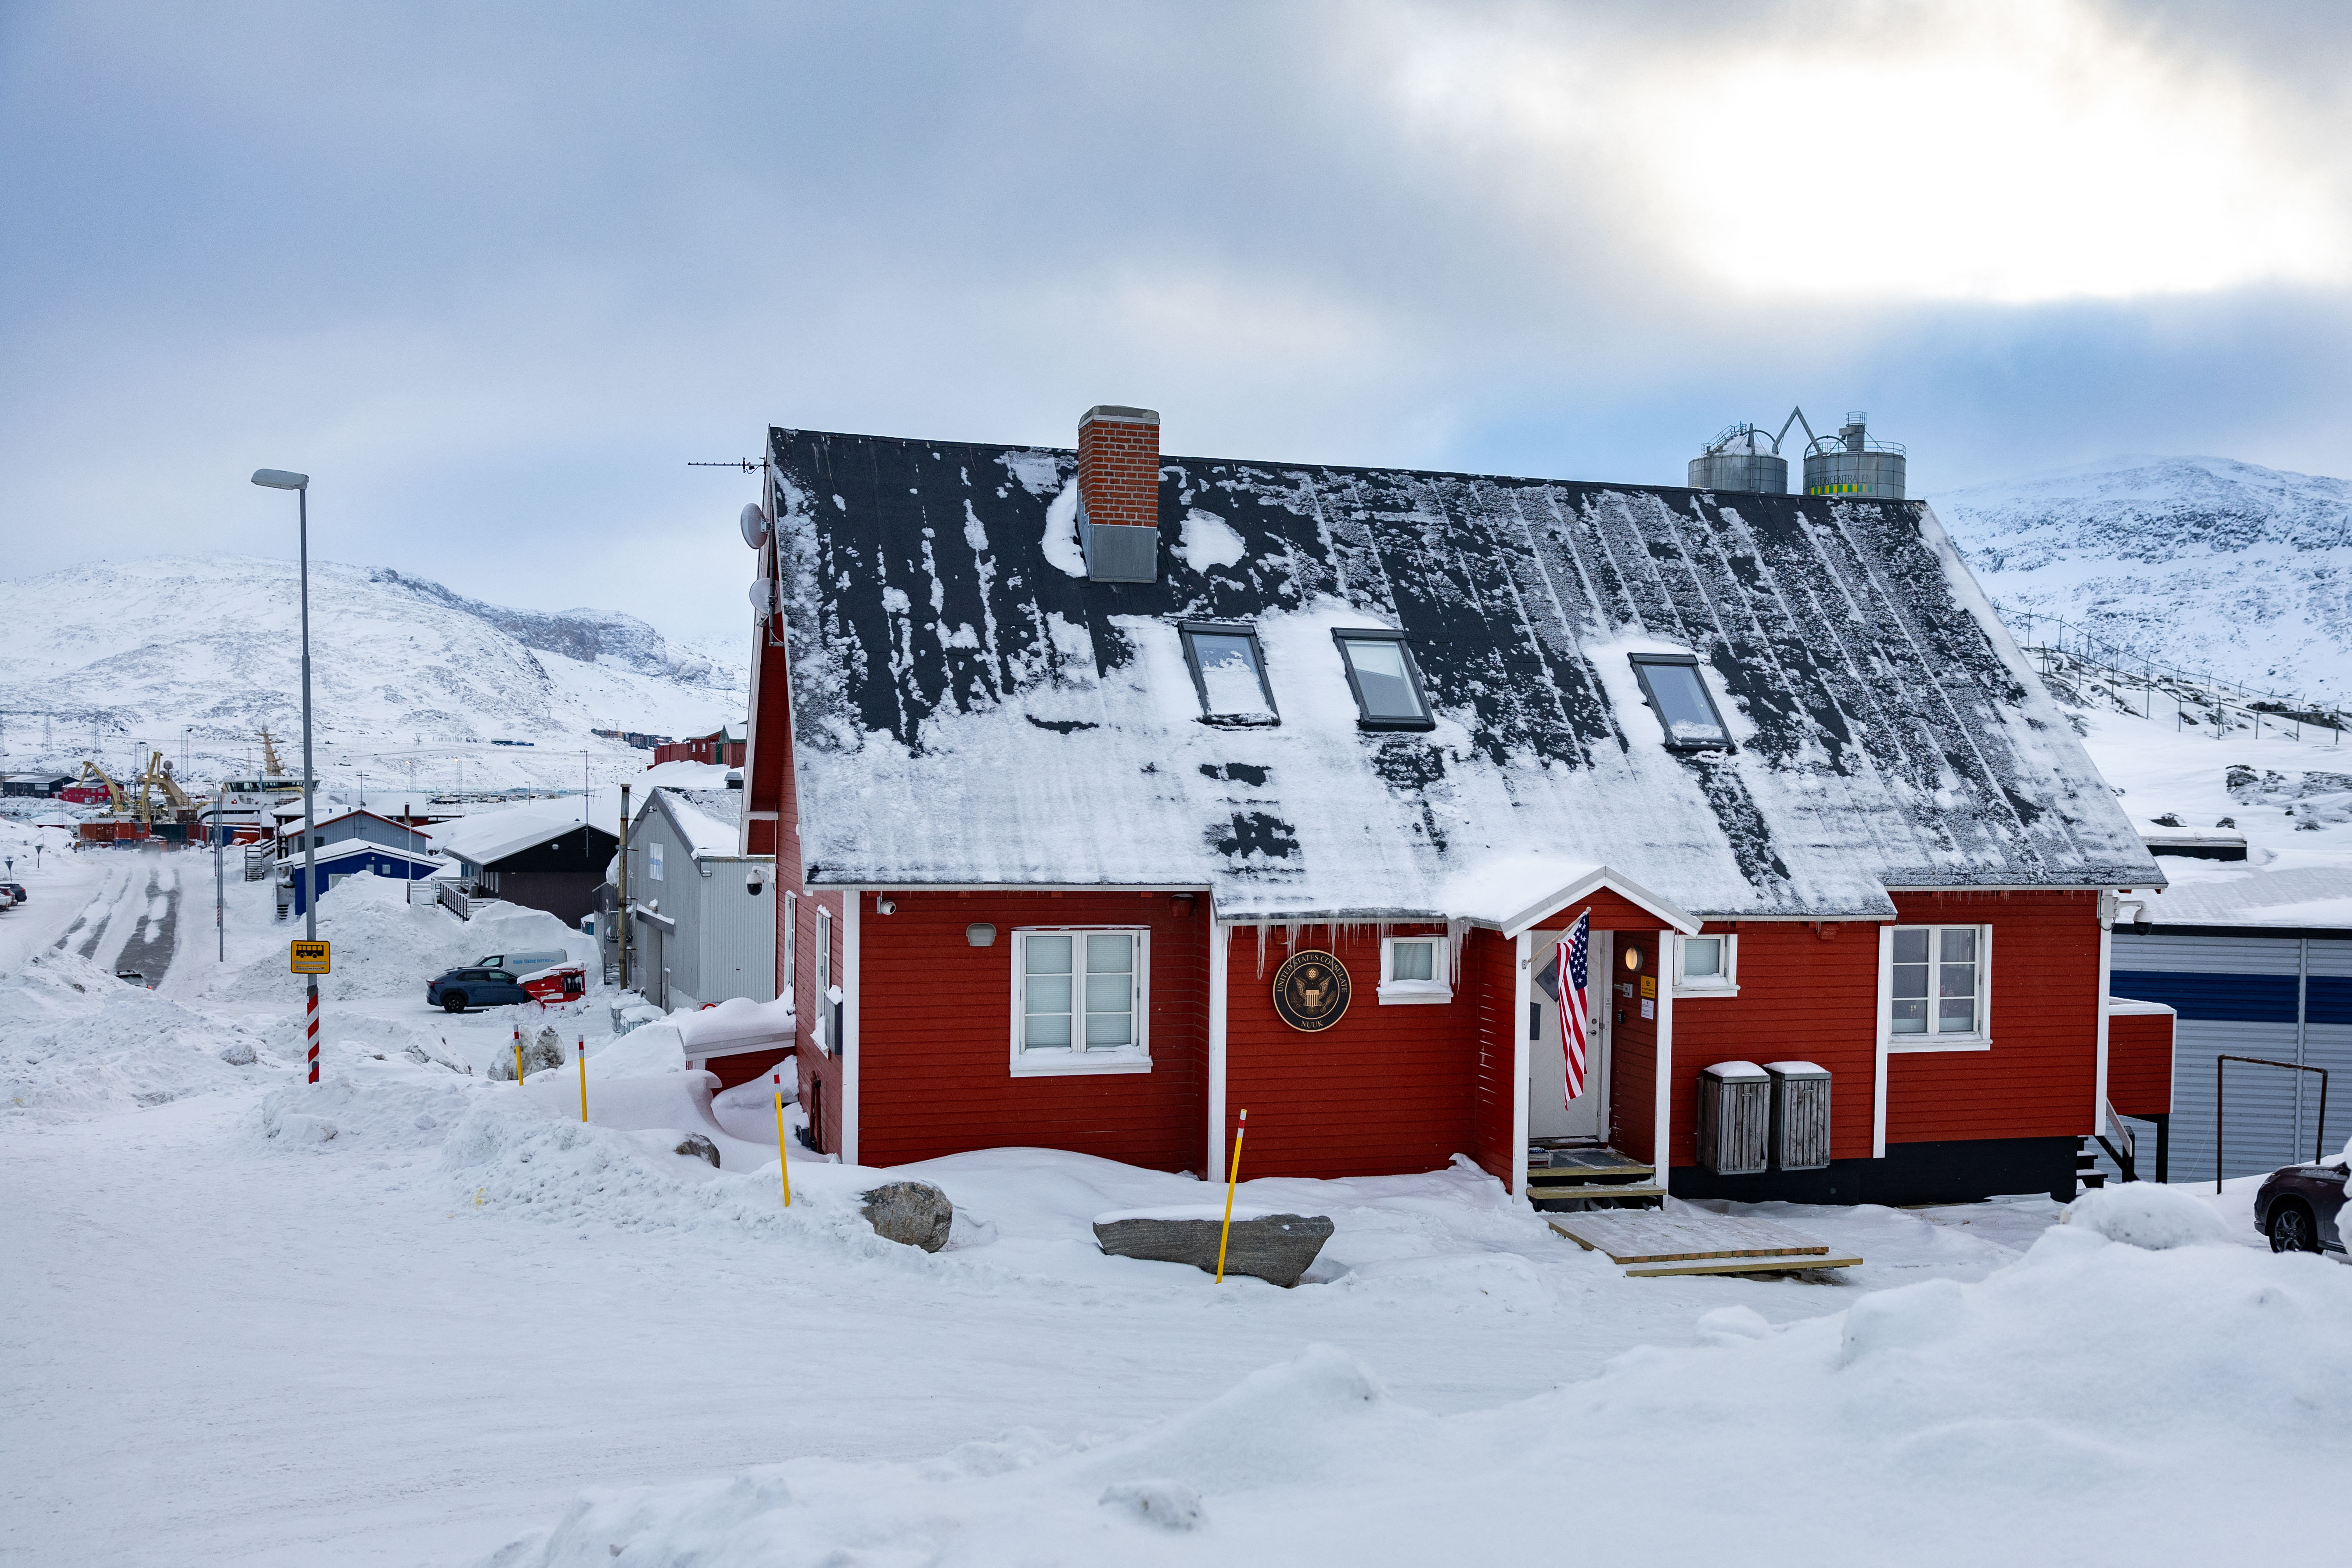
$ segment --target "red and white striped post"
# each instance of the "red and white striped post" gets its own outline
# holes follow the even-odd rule
[[[306,1027],[308,1081],[314,1085],[320,1082],[320,1035],[319,997],[315,975],[306,978]]]

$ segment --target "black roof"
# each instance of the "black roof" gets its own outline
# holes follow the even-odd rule
[[[1885,914],[1889,887],[2157,886],[2162,879],[2070,729],[1994,616],[1925,503],[1169,457],[1160,463],[1159,580],[1143,585],[1090,583],[1076,570],[1071,451],[774,429],[770,452],[778,466],[806,873],[821,884],[1208,884],[1232,914],[1475,913],[1499,886],[1538,888],[1601,864],[1698,914]],[[1174,630],[1180,616],[1251,622],[1259,628],[1283,724],[1254,731],[1203,726]],[[1328,630],[1347,625],[1400,627],[1410,639],[1440,721],[1429,733],[1360,733]],[[1628,655],[1643,650],[1696,654],[1734,734],[1730,752],[1669,751],[1633,679]]]

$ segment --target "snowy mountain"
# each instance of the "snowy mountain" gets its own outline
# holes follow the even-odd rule
[[[445,788],[463,758],[468,787],[577,784],[583,749],[641,766],[645,754],[592,736],[596,728],[677,734],[705,732],[745,712],[747,669],[669,646],[656,629],[628,616],[587,609],[551,615],[486,605],[397,572],[314,561],[311,573],[313,679],[321,779],[333,783],[365,771],[381,779],[411,771],[418,784]],[[296,564],[283,560],[225,556],[84,563],[37,577],[0,582],[0,710],[5,710],[7,766],[72,765],[92,753],[120,768],[142,740],[178,760],[184,736],[198,780],[256,766],[262,725],[278,738],[281,761],[294,767],[299,713],[299,615]]]
[[[2061,616],[2141,655],[2266,690],[2339,702],[2352,699],[2352,484],[2209,457],[2120,458],[2040,479],[1974,488],[1934,498],[1935,508],[2004,616],[2021,632],[2024,616]]]

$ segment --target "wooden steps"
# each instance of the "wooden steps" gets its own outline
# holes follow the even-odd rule
[[[1655,1168],[1600,1143],[1562,1141],[1530,1144],[1527,1195],[1534,1204],[1574,1203],[1580,1207],[1659,1206],[1666,1194],[1666,1186],[1657,1182]]]
[[[1855,1256],[1833,1256],[1827,1244],[1777,1222],[1748,1216],[1720,1215],[1701,1211],[1648,1212],[1621,1210],[1545,1215],[1551,1229],[1587,1250],[1601,1252],[1623,1268],[1628,1278],[1701,1274],[1787,1272],[1855,1267],[1864,1260]]]

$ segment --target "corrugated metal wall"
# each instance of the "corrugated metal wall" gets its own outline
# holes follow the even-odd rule
[[[2339,1149],[2352,1130],[2352,935],[2342,940],[2262,934],[2133,934],[2118,928],[2114,942],[2111,994],[2164,1003],[2178,1009],[2169,1173],[2173,1181],[2210,1180],[2214,1176],[2216,1058],[2225,1054],[2260,1057],[2327,1068],[2330,1074],[2326,1144]],[[2222,1130],[2224,1175],[2253,1174],[2311,1156],[2319,1128],[2319,1083],[2315,1075],[2233,1063],[2227,1065],[2227,1124]],[[2153,1173],[2153,1135],[2142,1138],[2143,1174]]]

